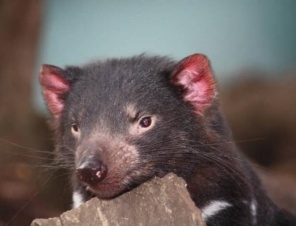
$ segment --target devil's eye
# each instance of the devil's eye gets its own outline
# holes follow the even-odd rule
[[[71,126],[72,132],[77,133],[79,129],[77,124],[75,123],[74,122]]]
[[[141,119],[139,123],[140,126],[144,128],[146,128],[150,126],[152,121],[151,118],[152,117],[145,117]]]

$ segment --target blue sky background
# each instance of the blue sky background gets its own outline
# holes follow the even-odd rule
[[[169,55],[177,60],[194,53],[205,53],[210,59],[219,82],[229,78],[238,70],[254,68],[266,71],[275,71],[291,70],[296,67],[296,1],[292,0],[281,1],[277,0],[250,0],[246,1],[228,0],[157,0],[146,1],[142,0],[88,0],[84,1],[78,0],[47,0],[44,6],[44,24],[42,36],[40,43],[37,71],[41,63],[46,63],[62,67],[66,65],[77,64],[82,64],[88,61],[100,58],[129,56],[145,52],[152,54]],[[35,88],[35,102],[38,108],[43,108],[39,87]]]

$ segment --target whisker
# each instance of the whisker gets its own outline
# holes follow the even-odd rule
[[[49,158],[38,156],[26,154],[21,153],[17,153],[3,150],[0,150],[0,152],[10,154],[8,155],[21,156],[28,157],[37,159],[48,160],[52,160],[53,158],[54,157]]]
[[[0,141],[11,145],[17,147],[18,147],[27,151],[33,152],[36,153],[49,154],[54,155],[54,153],[50,151],[40,150],[35,149],[24,146],[10,141],[0,138]]]
[[[28,201],[16,212],[16,214],[4,225],[7,226],[11,223],[12,223],[15,218],[29,205],[32,201],[40,192],[40,190],[36,191]],[[42,189],[44,187],[46,183],[50,180],[56,171],[53,171],[50,176],[46,179],[42,185]]]

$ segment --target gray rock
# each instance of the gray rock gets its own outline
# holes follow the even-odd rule
[[[31,225],[32,226],[97,226],[99,225],[106,226],[128,226],[132,225],[147,226],[158,226],[162,225],[179,226],[204,226],[200,213],[191,199],[186,187],[184,180],[172,174],[170,174],[161,179],[156,178],[121,196],[112,200],[101,200],[94,198],[82,205],[78,208],[64,213],[59,217],[47,219],[35,219]]]

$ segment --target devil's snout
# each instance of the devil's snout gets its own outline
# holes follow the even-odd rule
[[[81,181],[91,186],[95,186],[99,183],[106,177],[107,173],[107,167],[97,158],[93,156],[94,157],[89,157],[85,160],[77,167],[76,172],[77,178]]]

